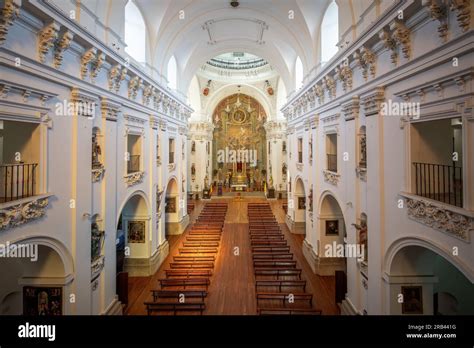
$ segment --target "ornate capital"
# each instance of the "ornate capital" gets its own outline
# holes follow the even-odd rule
[[[121,110],[121,106],[120,104],[107,99],[108,98],[102,97],[101,101],[101,105],[102,117],[107,120],[112,121],[117,121],[118,117],[119,114]]]
[[[92,82],[94,82],[102,67],[106,57],[104,53],[103,52],[99,52],[94,60],[91,65],[91,78]]]
[[[456,18],[463,32],[465,32],[470,29],[471,15],[470,0],[451,0],[450,9],[450,10],[455,12],[456,14]]]
[[[402,21],[397,19],[390,24],[390,29],[393,30],[392,36],[396,43],[401,46],[401,49],[404,57],[408,59],[410,58],[411,44],[410,31],[405,25]]]
[[[385,100],[384,92],[384,88],[382,87],[378,87],[371,93],[363,97],[361,101],[364,111],[365,116],[370,116],[375,115],[379,113],[381,109],[383,101]]]
[[[74,35],[73,33],[69,31],[65,31],[58,40],[57,39],[55,43],[54,54],[54,60],[53,64],[55,68],[59,69],[62,63],[63,57],[64,52],[69,48],[73,40]]]
[[[45,215],[46,209],[49,203],[49,197],[43,197],[18,204],[18,205],[11,206],[0,210],[0,230],[5,230],[16,227],[29,222],[40,218]]]
[[[45,62],[45,56],[54,45],[57,39],[60,27],[57,23],[53,21],[47,25],[40,31],[39,36],[38,53],[40,62],[43,63]]]
[[[346,92],[349,88],[349,90],[352,89],[352,76],[353,76],[351,68],[350,68],[348,63],[342,63],[338,68],[337,66],[335,70],[336,74],[336,77],[341,81],[344,92]]]
[[[354,120],[352,119],[358,118],[360,105],[358,96],[354,96],[347,102],[343,104],[342,105],[342,112],[344,116],[345,121]]]
[[[362,69],[362,74],[365,80],[367,80],[369,73],[374,78],[376,71],[376,65],[375,67],[376,59],[376,55],[369,49],[364,46],[362,46],[359,50],[355,52],[353,56],[356,61],[358,66]]]
[[[135,76],[129,81],[128,92],[128,97],[131,99],[135,99],[137,95],[139,89],[142,87],[143,83],[142,78],[141,80],[139,76]]]
[[[4,0],[2,3],[2,8],[0,8],[0,45],[3,44],[6,39],[8,32],[9,27],[13,24],[14,20],[19,17],[19,9],[20,5],[18,1],[14,0]]]
[[[96,48],[93,47],[89,49],[82,55],[81,60],[81,79],[85,79],[87,76],[89,69],[89,64],[96,59],[97,52]]]

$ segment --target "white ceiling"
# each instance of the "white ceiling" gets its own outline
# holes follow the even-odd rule
[[[241,0],[238,8],[232,8],[227,0],[135,0],[143,15],[148,29],[148,51],[149,61],[160,71],[166,71],[168,61],[173,54],[177,58],[179,79],[178,89],[186,92],[193,76],[206,61],[220,54],[237,51],[250,53],[266,59],[281,76],[286,86],[290,86],[289,90],[293,90],[294,80],[293,73],[296,56],[300,56],[306,72],[317,63],[317,46],[316,33],[329,0]],[[294,19],[289,18],[293,12]]]

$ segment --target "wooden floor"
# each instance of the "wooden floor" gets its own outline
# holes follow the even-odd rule
[[[206,309],[204,314],[211,315],[255,315],[257,311],[255,296],[255,283],[248,230],[247,207],[248,203],[261,202],[269,202],[264,199],[246,197],[238,201],[233,199],[221,199],[229,204],[219,253],[215,265],[214,272],[206,301]],[[323,315],[336,315],[341,313],[335,302],[335,278],[331,276],[322,277],[313,274],[302,253],[303,235],[296,235],[289,233],[285,223],[285,213],[282,208],[282,201],[270,201],[274,215],[284,232],[295,258],[303,272],[303,276],[307,281],[307,292],[313,293],[315,301],[314,307],[322,310]],[[159,289],[157,279],[163,276],[164,270],[168,265],[173,255],[177,255],[177,249],[185,235],[168,237],[170,254],[156,274],[151,277],[129,277],[129,304],[125,314],[138,315],[146,315],[146,309],[143,303],[151,299],[150,289]],[[195,201],[195,209],[191,214],[191,223],[193,223],[203,206],[203,201]]]

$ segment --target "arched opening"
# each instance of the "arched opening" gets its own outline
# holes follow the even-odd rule
[[[8,274],[8,277],[2,277],[2,285],[0,289],[0,315],[25,315],[34,316],[43,315],[50,316],[68,314],[68,295],[67,286],[72,282],[71,270],[67,270],[61,254],[51,244],[43,245],[40,241],[24,240],[10,244],[6,243],[4,252],[8,251],[10,256],[4,258],[0,264],[0,274],[4,275]]]
[[[166,191],[165,202],[165,236],[168,240],[168,236],[178,234],[180,234],[179,225],[179,208],[178,210],[179,188],[177,182],[175,178],[171,178],[168,183]]]
[[[306,193],[303,181],[301,178],[297,178],[295,182],[294,197],[294,220],[295,226],[292,231],[294,233],[302,234],[306,235]]]
[[[348,247],[346,240],[346,231],[344,218],[341,207],[335,197],[329,193],[325,193],[320,203],[319,222],[319,242],[321,246],[320,255],[320,264],[317,273],[320,275],[335,275],[336,279],[335,287],[336,289],[336,302],[339,303],[343,301],[347,292],[347,257],[358,258],[363,257],[363,250],[357,244],[352,247]]]
[[[128,304],[128,275],[132,276],[141,275],[139,268],[140,259],[145,259],[149,257],[149,253],[148,249],[150,237],[150,216],[147,203],[144,197],[141,193],[134,193],[127,201],[122,210],[118,220],[116,238],[116,261],[117,283],[117,293],[122,304]]]
[[[321,26],[321,66],[325,64],[337,53],[338,49],[337,45],[339,38],[339,21],[338,6],[334,0],[329,4],[324,15]]]
[[[303,65],[300,57],[298,56],[295,63],[295,90],[299,90],[303,85],[304,73],[303,69]]]
[[[144,64],[146,61],[146,26],[142,15],[139,9],[136,5],[133,0],[129,0],[125,7],[125,41],[126,45],[125,52],[128,54],[138,62]]]
[[[169,61],[168,63],[167,70],[167,75],[168,85],[172,90],[176,90],[177,88],[177,62],[175,56],[172,56]]]
[[[401,315],[466,314],[472,314],[474,310],[474,284],[452,263],[432,249],[421,245],[406,245],[396,252],[390,265],[388,278],[390,314]]]

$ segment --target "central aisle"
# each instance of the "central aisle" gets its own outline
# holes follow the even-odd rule
[[[220,249],[215,263],[214,272],[206,301],[205,315],[255,315],[257,311],[255,292],[255,282],[248,229],[247,207],[249,203],[269,202],[265,199],[247,197],[238,201],[234,199],[213,199],[212,202],[228,202],[228,207]],[[270,201],[272,210],[284,233],[293,254],[303,272],[303,278],[307,280],[307,291],[313,293],[317,309],[322,309],[324,315],[336,315],[340,313],[338,307],[335,303],[335,282],[334,277],[321,277],[313,274],[302,253],[302,243],[305,236],[291,234],[284,222],[285,214],[282,208],[282,201]],[[129,279],[129,306],[125,314],[131,314],[146,315],[146,310],[143,303],[151,298],[150,290],[159,288],[157,280],[162,276],[173,256],[178,254],[178,248],[185,234],[169,237],[170,254],[153,277],[134,277]],[[191,217],[190,228],[204,205],[204,201],[197,201]]]

